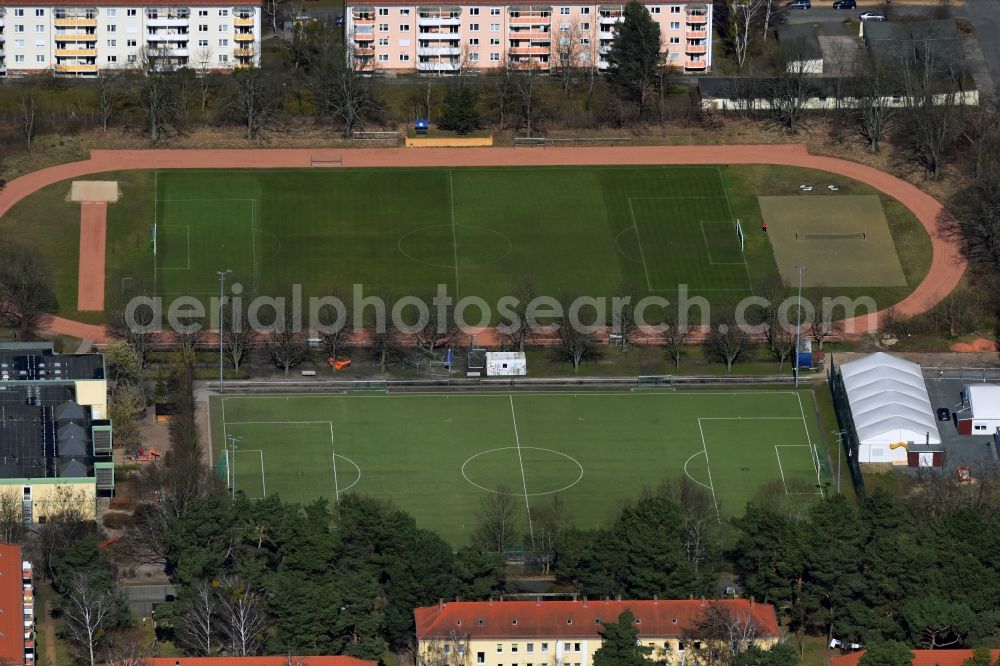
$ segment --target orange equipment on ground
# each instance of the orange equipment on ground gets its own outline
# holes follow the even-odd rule
[[[956,470],[959,482],[964,484],[965,483],[969,483],[972,481],[972,477],[971,468],[966,466],[959,466]]]
[[[332,357],[328,357],[327,361],[328,365],[335,368],[336,371],[341,371],[345,369],[351,365],[351,359],[336,360]]]

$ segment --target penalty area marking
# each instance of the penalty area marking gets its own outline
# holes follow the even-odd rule
[[[781,476],[786,496],[787,495],[804,495],[809,496],[818,494],[822,496],[822,488],[814,492],[805,493],[797,492],[789,492],[783,472],[779,448],[804,448],[809,449],[809,456],[812,461],[812,449],[811,445],[805,444],[776,444],[774,446]]]

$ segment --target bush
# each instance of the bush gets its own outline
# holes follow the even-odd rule
[[[124,529],[130,525],[132,521],[132,515],[129,513],[115,511],[106,513],[103,517],[102,522],[105,528],[112,530],[120,530]]]

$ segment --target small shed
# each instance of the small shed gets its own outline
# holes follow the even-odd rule
[[[485,362],[487,376],[522,376],[526,375],[526,357],[524,352],[487,352]]]
[[[988,384],[965,385],[962,395],[962,407],[956,416],[959,435],[990,435],[1000,428],[1000,385]]]
[[[822,50],[817,34],[817,26],[813,24],[786,24],[776,28],[776,36],[785,56],[786,73],[799,74],[822,75],[824,70],[824,63]]]

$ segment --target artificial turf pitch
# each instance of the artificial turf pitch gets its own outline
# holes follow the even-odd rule
[[[288,501],[305,502],[355,492],[388,499],[455,544],[468,542],[483,496],[503,485],[518,500],[521,523],[527,532],[528,507],[547,505],[559,493],[577,527],[608,525],[621,501],[634,498],[646,488],[685,477],[711,491],[721,519],[742,514],[746,503],[763,484],[773,483],[805,500],[821,496],[821,475],[815,461],[819,438],[813,412],[802,407],[811,396],[790,391],[702,392],[635,392],[619,393],[411,394],[357,394],[333,396],[230,396],[212,398],[213,456],[226,462],[232,456],[237,491],[253,498],[277,495]],[[228,435],[238,439],[235,456],[222,448]]]
[[[750,274],[739,244],[734,216],[720,167],[585,167],[558,168],[232,171],[162,171],[155,174],[155,288],[162,296],[216,294],[218,269],[232,269],[234,279],[259,294],[283,295],[291,284],[301,284],[308,296],[355,284],[400,295],[425,296],[446,283],[452,296],[479,296],[493,303],[529,279],[538,293],[559,296],[569,288],[582,295],[609,296],[624,282],[646,293],[669,292],[686,283],[691,292],[726,293],[739,297],[751,294]]]

